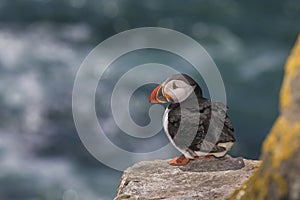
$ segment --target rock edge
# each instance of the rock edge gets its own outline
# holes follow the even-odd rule
[[[210,159],[202,159],[190,162],[187,166],[172,166],[168,164],[166,160],[143,161],[135,164],[131,167],[124,171],[117,190],[117,195],[114,200],[135,199],[147,200],[162,199],[176,199],[180,200],[191,199],[200,199],[204,200],[209,199],[225,199],[244,183],[253,173],[258,168],[260,161],[249,160],[241,158],[233,158],[227,155],[225,158],[219,159],[214,158]]]

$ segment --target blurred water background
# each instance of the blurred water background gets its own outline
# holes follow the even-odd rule
[[[81,63],[90,51],[103,40],[119,32],[137,27],[156,26],[169,28],[185,33],[202,44],[215,61],[222,75],[226,88],[230,115],[236,128],[237,144],[231,152],[232,155],[255,159],[259,158],[261,144],[271,127],[278,113],[278,96],[283,75],[283,67],[286,59],[300,29],[300,1],[294,0],[282,1],[278,0],[270,1],[205,0],[195,1],[156,0],[146,1],[112,0],[0,0],[0,7],[0,171],[0,200],[73,200],[82,199],[86,200],[113,199],[121,172],[108,168],[90,155],[81,142],[75,129],[71,108],[73,81]],[[142,145],[136,140],[124,139],[121,132],[117,129],[105,102],[101,97],[105,96],[105,91],[111,92],[109,86],[110,77],[120,72],[116,66],[107,73],[106,86],[97,92],[97,109],[99,117],[112,134],[111,138],[115,144],[125,146],[128,150],[142,152],[146,143],[150,147],[166,142],[166,137],[162,134]],[[131,104],[132,116],[137,123],[143,125],[149,122],[147,114],[149,109],[148,96],[153,86],[147,86],[137,91]],[[135,64],[155,61],[171,65],[185,65],[183,61],[179,61],[171,55],[166,56],[157,51],[144,52],[151,57],[143,57],[143,52],[131,55],[126,61],[134,60]]]

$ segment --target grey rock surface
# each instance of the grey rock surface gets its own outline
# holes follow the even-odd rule
[[[227,155],[225,158],[217,159],[218,158],[202,159],[192,161],[185,166],[172,166],[168,164],[166,160],[143,161],[136,164],[124,171],[123,175],[120,182],[115,200],[134,199],[144,200],[165,199],[183,200],[188,199],[200,199],[204,200],[217,199],[225,199],[241,185],[255,170],[261,161],[248,160],[240,158],[233,158]]]

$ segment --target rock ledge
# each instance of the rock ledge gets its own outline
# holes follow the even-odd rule
[[[177,166],[171,166],[167,164],[167,160],[162,160],[146,161],[140,162],[125,170],[120,182],[115,200],[132,199],[176,199],[180,200],[189,199],[200,199],[204,200],[213,199],[225,199],[237,189],[242,183],[248,179],[259,165],[260,161],[248,160],[241,158],[233,158],[227,155],[225,158],[219,159],[202,159],[190,162],[188,165],[179,167]]]

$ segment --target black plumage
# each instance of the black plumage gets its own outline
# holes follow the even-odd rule
[[[176,146],[181,149],[186,150],[195,157],[196,155],[192,152],[199,151],[209,153],[221,152],[226,150],[225,147],[218,146],[219,143],[236,142],[233,133],[234,129],[230,120],[226,113],[226,107],[222,103],[214,102],[204,98],[198,99],[199,104],[197,107],[189,102],[189,99],[181,103],[171,103],[168,107],[168,133],[173,140]],[[192,141],[190,144],[182,141],[182,137],[178,140],[175,139],[175,136],[179,134],[185,135],[185,137],[192,136]],[[208,136],[207,133],[211,123],[211,131]],[[214,111],[213,114],[213,121],[211,121],[212,114],[212,110]]]

